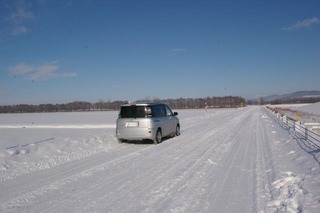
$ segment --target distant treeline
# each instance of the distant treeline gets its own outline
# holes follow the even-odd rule
[[[119,110],[121,105],[129,102],[125,101],[106,101],[100,100],[99,102],[93,103],[81,101],[77,101],[69,103],[63,104],[44,104],[34,105],[26,104],[10,105],[0,106],[0,113],[25,113],[48,112],[64,112],[87,111],[110,111]],[[151,101],[160,102],[168,104],[171,108],[178,109],[186,109],[211,108],[230,108],[243,106],[247,105],[245,99],[241,97],[229,96],[219,97],[195,98],[190,98],[168,99],[148,98],[138,101]]]
[[[196,98],[189,98],[169,99],[160,100],[162,99],[156,99],[153,101],[161,102],[166,104],[175,109],[193,109],[206,108],[204,107],[211,108],[234,108],[244,106],[246,105],[246,101],[244,98],[237,96],[225,96],[223,97],[218,97]]]

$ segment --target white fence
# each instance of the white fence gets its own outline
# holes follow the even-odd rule
[[[287,128],[288,128],[289,131],[303,139],[308,141],[318,148],[320,148],[320,134],[314,131],[313,130],[313,129],[317,129],[320,125],[317,123],[308,123],[302,124],[301,122],[287,116],[281,114],[269,107],[267,107],[267,108],[271,114],[275,117],[276,117],[279,122],[279,124]]]

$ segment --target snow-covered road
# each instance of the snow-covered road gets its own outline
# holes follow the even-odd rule
[[[307,142],[293,137],[274,120],[263,107],[246,107],[237,109],[210,110],[206,113],[202,110],[187,110],[179,112],[181,123],[181,136],[168,139],[157,145],[149,143],[128,143],[118,144],[114,136],[114,128],[99,129],[81,141],[67,137],[65,133],[60,137],[45,136],[58,140],[10,149],[1,148],[0,155],[1,164],[0,187],[0,212],[275,212],[279,211],[296,212],[320,212],[320,150],[308,146]],[[73,137],[81,129],[69,130]],[[8,130],[8,127],[0,129],[0,133]],[[114,120],[108,120],[107,125],[111,125]],[[47,131],[41,128],[37,131]]]

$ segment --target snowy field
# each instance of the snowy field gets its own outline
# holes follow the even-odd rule
[[[320,102],[316,103],[308,104],[288,104],[276,105],[272,105],[272,107],[276,107],[292,109],[302,112],[308,113],[320,116]]]
[[[203,110],[178,110],[181,124],[181,136],[168,139],[157,145],[150,143],[127,143],[119,144],[114,136],[117,112],[52,113],[28,114],[0,114],[0,212],[197,212],[320,212],[320,150],[312,146],[302,139],[296,138],[278,124],[264,107],[247,107],[237,109]]]
[[[298,114],[301,118],[301,121],[304,122],[316,122],[320,123],[320,102],[316,103],[308,104],[288,104],[274,105],[270,105],[271,109],[272,108],[278,109],[281,113],[293,118],[295,118]]]

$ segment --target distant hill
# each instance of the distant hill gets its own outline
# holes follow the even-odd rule
[[[320,91],[300,91],[292,93],[288,94],[284,94],[280,95],[277,94],[263,97],[265,101],[282,100],[292,99],[305,98],[315,98],[320,97]]]
[[[278,95],[279,94],[271,95],[263,97],[263,101],[266,103],[276,104],[291,103],[310,103],[319,102],[320,100],[320,91],[300,91],[296,92],[288,94],[284,94]]]

